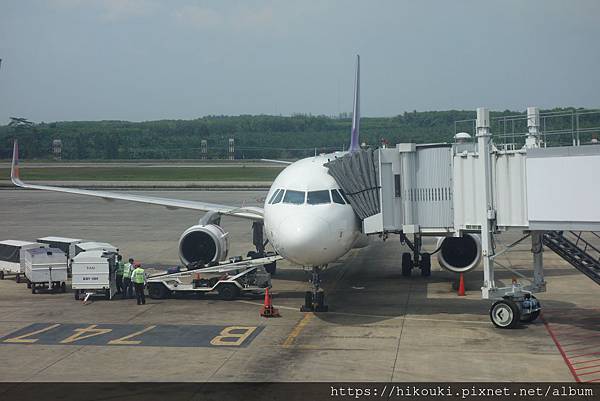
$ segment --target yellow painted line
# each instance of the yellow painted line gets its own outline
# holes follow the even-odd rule
[[[156,325],[152,325],[144,329],[128,335],[114,340],[109,341],[108,344],[113,345],[137,345],[141,343],[141,340],[130,340],[130,339],[147,332],[157,327]]]
[[[290,347],[294,342],[296,338],[300,335],[302,331],[308,324],[312,319],[314,317],[314,313],[306,313],[302,319],[296,324],[283,344],[282,343],[283,347]]]
[[[8,338],[2,342],[9,343],[34,343],[38,341],[38,339],[29,339],[25,338],[28,337],[48,331],[57,327],[61,325],[59,324],[54,324],[45,328],[32,332],[20,335],[20,336],[12,338]]]

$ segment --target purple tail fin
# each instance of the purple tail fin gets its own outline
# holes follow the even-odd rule
[[[356,68],[356,72],[354,88],[354,93],[353,110],[352,119],[351,140],[349,150],[349,152],[354,152],[360,149],[359,141],[360,119],[360,57],[361,56],[357,55]]]

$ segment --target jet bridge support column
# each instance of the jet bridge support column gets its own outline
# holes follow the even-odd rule
[[[531,290],[535,292],[542,292],[546,290],[546,285],[544,277],[543,266],[543,231],[532,231],[531,234],[533,261],[534,268],[533,279],[534,277],[533,284]]]
[[[482,199],[485,206],[480,209],[482,255],[484,272],[484,284],[482,288],[482,295],[484,299],[489,299],[495,289],[494,275],[492,237],[493,220],[495,220],[495,215],[492,202],[492,179],[490,149],[490,144],[491,138],[489,112],[488,108],[477,108],[477,115],[478,160],[480,172],[480,177],[479,187],[483,194]]]

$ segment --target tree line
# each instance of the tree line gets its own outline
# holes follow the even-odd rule
[[[252,115],[230,116],[208,116],[191,120],[166,120],[139,122],[117,121],[68,121],[22,125],[0,126],[0,158],[11,158],[13,137],[19,139],[22,159],[52,159],[52,142],[56,139],[62,140],[62,159],[71,160],[142,159],[201,159],[201,140],[207,140],[208,159],[227,158],[230,137],[235,139],[235,159],[256,159],[260,158],[293,159],[308,156],[316,152],[346,149],[349,141],[351,121],[348,115],[338,118],[298,114],[291,116]],[[475,111],[450,110],[446,111],[407,112],[393,117],[361,118],[361,142],[377,148],[383,140],[390,144],[405,142],[427,143],[450,142],[456,131],[465,131],[474,135],[473,123],[469,121],[459,123],[455,121],[475,119]],[[492,113],[492,118],[524,114],[507,110]],[[506,130],[505,126],[492,127],[492,132]],[[600,127],[600,115],[596,115],[594,122]],[[568,112],[575,109],[553,109]],[[527,130],[524,125],[517,130]],[[527,124],[522,121],[517,124]]]

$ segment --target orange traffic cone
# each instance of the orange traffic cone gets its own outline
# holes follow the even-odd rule
[[[268,288],[266,288],[265,291],[264,305],[261,307],[260,316],[269,318],[274,317],[280,317],[280,315],[278,309],[274,308],[272,304],[272,299]]]
[[[460,273],[459,285],[458,292],[458,296],[465,296],[465,288],[464,277],[463,273]]]

